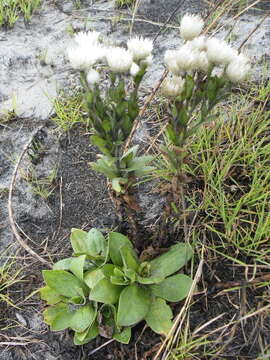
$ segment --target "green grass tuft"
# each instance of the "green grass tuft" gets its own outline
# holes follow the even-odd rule
[[[21,15],[24,17],[25,21],[30,22],[32,15],[39,6],[41,1],[42,0],[1,0],[0,5],[0,28],[3,27],[8,28],[12,28]]]

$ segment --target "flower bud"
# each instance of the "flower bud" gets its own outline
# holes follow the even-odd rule
[[[197,15],[185,14],[181,21],[180,28],[180,34],[182,39],[187,40],[191,40],[201,34],[204,25],[204,21],[203,20],[200,16]]]
[[[130,73],[132,77],[135,77],[138,73],[140,71],[140,67],[135,63],[133,62],[131,67],[130,69]]]
[[[230,63],[237,55],[237,51],[228,45],[225,41],[217,39],[218,38],[211,38],[206,41],[207,50],[207,54],[208,60],[214,64],[219,65],[226,65]]]
[[[112,48],[108,51],[106,56],[107,58],[108,65],[111,71],[118,73],[124,73],[129,71],[132,65],[133,61],[132,56],[130,52],[124,49],[119,47],[114,47],[116,48]]]
[[[248,58],[242,54],[240,54],[229,64],[226,70],[226,73],[230,81],[234,83],[242,82],[242,81],[246,80],[247,77],[250,72],[251,68],[251,66]]]
[[[132,55],[134,61],[139,61],[143,59],[146,59],[151,53],[153,49],[153,41],[149,39],[146,39],[142,37],[134,37],[127,41],[127,46],[129,51]]]
[[[174,76],[170,79],[166,79],[164,82],[162,87],[161,88],[162,94],[167,97],[175,97],[179,96],[183,92],[185,84],[185,80],[181,77],[179,76]]]
[[[100,76],[98,72],[94,69],[90,69],[90,70],[87,75],[87,80],[88,84],[90,87],[99,82],[100,80]]]

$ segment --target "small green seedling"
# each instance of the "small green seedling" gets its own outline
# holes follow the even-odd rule
[[[192,284],[192,279],[186,275],[177,273],[191,258],[193,254],[192,248],[188,244],[182,243],[175,244],[165,253],[150,261],[140,261],[129,239],[120,233],[110,232],[106,239],[98,229],[92,229],[88,232],[78,229],[72,229],[71,236],[71,242],[74,253],[72,257],[61,260],[54,265],[53,270],[44,270],[43,275],[46,286],[40,290],[41,298],[46,301],[49,306],[44,310],[44,319],[54,332],[70,328],[75,332],[74,343],[80,345],[87,343],[99,334],[108,338],[113,338],[122,343],[129,343],[131,335],[131,328],[144,319],[148,326],[158,334],[167,335],[171,329],[173,313],[166,301],[177,302],[185,298],[189,292]]]

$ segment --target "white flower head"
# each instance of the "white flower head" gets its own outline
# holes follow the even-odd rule
[[[229,64],[226,70],[226,73],[230,81],[234,82],[235,83],[241,82],[245,80],[249,74],[251,69],[251,66],[248,58],[242,54],[240,54]]]
[[[208,58],[206,54],[206,52],[202,51],[201,53],[200,51],[196,57],[195,65],[196,69],[200,70],[206,73],[208,71],[210,63],[209,62]]]
[[[181,21],[180,28],[180,34],[182,39],[187,40],[191,40],[200,35],[202,31],[204,25],[204,21],[203,20],[200,16],[197,15],[185,14]]]
[[[219,65],[226,65],[230,63],[237,55],[237,51],[230,46],[224,41],[216,38],[211,38],[206,41],[207,50],[207,54],[208,60],[214,64]]]
[[[165,53],[164,58],[164,62],[169,71],[173,73],[175,75],[179,75],[180,71],[179,67],[177,62],[178,52],[177,50],[167,50]]]
[[[185,80],[181,77],[179,76],[174,76],[170,79],[166,79],[163,84],[161,88],[161,90],[164,96],[169,97],[175,97],[179,96],[183,92],[185,84]]]
[[[205,51],[207,50],[206,43],[206,37],[204,35],[200,35],[202,36],[197,37],[192,40],[187,42],[187,44],[195,50],[201,51]]]
[[[109,68],[114,72],[119,73],[124,73],[129,71],[131,67],[133,62],[133,58],[131,53],[129,51],[119,47],[114,47],[116,48],[111,48],[109,52],[108,50],[106,55]]]
[[[194,50],[187,44],[184,44],[177,52],[177,59],[176,59],[179,70],[184,71],[184,72],[193,70],[196,68],[197,58],[199,54],[199,52]]]
[[[85,53],[82,48],[76,47],[72,47],[74,48],[69,48],[67,51],[67,56],[70,62],[71,66],[75,69],[83,70],[87,68],[86,58]]]
[[[94,85],[95,84],[97,84],[100,80],[100,74],[94,69],[90,69],[87,75],[87,80],[88,84],[90,87]]]
[[[78,45],[78,46],[71,48],[67,50],[67,55],[71,64],[71,65],[74,69],[85,70],[86,70],[95,64],[99,61],[101,61],[104,57],[105,52],[105,48],[98,44],[97,45],[87,46]]]
[[[132,38],[127,41],[127,45],[128,49],[132,55],[134,61],[139,61],[147,58],[151,53],[153,49],[153,42],[151,39],[147,39],[142,37],[135,37],[133,38]]]
[[[140,67],[134,62],[133,62],[130,69],[130,73],[132,77],[135,77],[138,73],[140,71]]]
[[[94,44],[97,44],[99,39],[100,33],[95,31],[90,31],[88,32],[78,32],[78,33],[74,35],[74,39],[77,44],[81,46],[90,46]]]

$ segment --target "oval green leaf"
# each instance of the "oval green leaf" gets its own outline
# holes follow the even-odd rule
[[[45,283],[51,288],[53,289],[61,295],[71,298],[79,295],[80,297],[82,294],[82,292],[85,287],[85,285],[77,278],[73,275],[66,271],[62,270],[43,270],[42,272]]]
[[[105,276],[102,270],[103,269],[97,268],[95,270],[91,270],[86,273],[84,277],[84,281],[90,289],[94,288],[98,282],[104,278]]]
[[[82,332],[86,330],[89,326],[91,326],[94,321],[96,317],[96,310],[89,303],[88,305],[80,306],[73,314],[70,326],[70,328],[77,332]]]
[[[71,256],[70,258],[66,258],[61,260],[57,262],[53,265],[53,270],[69,270],[70,264],[73,259]]]
[[[119,333],[115,333],[113,336],[113,338],[119,342],[124,344],[128,344],[130,342],[131,334],[131,327],[126,327]]]
[[[66,299],[64,298],[66,297],[61,296],[56,290],[52,289],[48,286],[45,286],[39,290],[41,299],[46,301],[48,305],[54,305],[59,302]]]
[[[184,266],[191,258],[193,254],[193,250],[189,244],[180,243],[171,247],[167,252],[160,256],[150,262],[151,267],[150,270],[150,276],[154,276],[166,278],[168,276],[174,273]]]
[[[149,327],[155,332],[166,336],[169,332],[173,324],[171,320],[173,316],[173,314],[171,308],[166,304],[165,300],[164,300],[160,298],[154,298],[151,303],[151,305],[149,311],[146,316],[145,319]]]
[[[70,271],[78,278],[83,281],[84,279],[84,268],[86,257],[86,255],[83,255],[73,258],[71,262],[70,263]]]
[[[135,284],[132,284],[125,288],[122,292],[119,299],[119,303],[117,317],[117,324],[121,326],[130,326],[135,324],[144,319],[149,310],[150,304],[150,296],[148,291],[140,287]]]
[[[132,244],[128,238],[120,233],[116,232],[110,232],[108,236],[109,240],[109,251],[110,257],[114,265],[123,266],[123,262],[120,250],[122,246],[127,245],[132,249],[134,249],[133,248]]]
[[[77,345],[83,345],[89,342],[96,337],[99,333],[98,325],[96,321],[88,328],[88,329],[83,332],[79,333],[80,332],[75,332],[74,337],[74,344]]]
[[[166,279],[159,284],[149,286],[151,287],[152,293],[156,296],[164,299],[171,302],[177,302],[183,300],[188,294],[192,285],[193,280],[188,276],[183,274],[177,274]]]
[[[121,292],[124,288],[121,286],[115,285],[110,282],[107,278],[103,278],[105,279],[100,280],[90,292],[89,298],[90,300],[100,302],[106,304],[113,304],[117,303]]]

